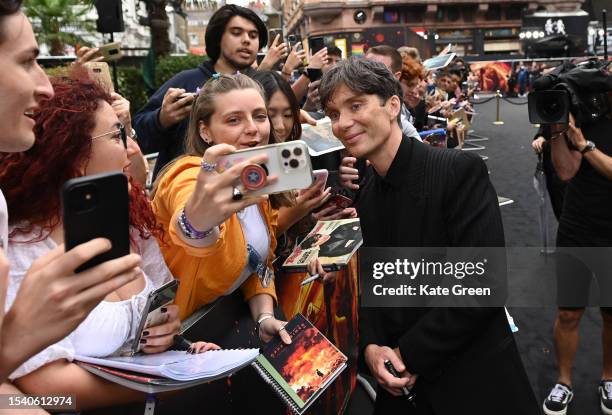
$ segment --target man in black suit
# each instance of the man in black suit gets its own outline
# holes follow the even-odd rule
[[[486,167],[479,157],[461,151],[433,148],[403,136],[399,124],[401,103],[401,87],[383,64],[365,60],[351,59],[340,63],[324,76],[320,88],[322,106],[332,121],[333,132],[343,143],[352,156],[369,160],[370,164],[357,207],[361,222],[364,246],[381,247],[504,247],[502,223],[495,192],[488,178]],[[380,386],[376,403],[376,414],[416,413],[421,414],[487,414],[528,415],[540,413],[502,307],[494,308],[360,308],[360,354]],[[416,409],[402,397],[402,387],[412,387],[416,397]],[[388,358],[399,372],[400,379],[392,377],[382,363]]]

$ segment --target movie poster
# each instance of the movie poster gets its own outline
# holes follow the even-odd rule
[[[510,63],[504,62],[477,62],[471,64],[470,67],[474,74],[477,76],[480,89],[482,91],[494,92],[498,90],[506,93],[508,86],[508,80],[511,73],[511,67]]]

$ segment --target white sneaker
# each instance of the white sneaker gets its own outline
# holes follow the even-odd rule
[[[573,393],[571,387],[561,383],[557,383],[550,392],[543,405],[544,413],[548,415],[566,415],[568,406],[573,398]]]

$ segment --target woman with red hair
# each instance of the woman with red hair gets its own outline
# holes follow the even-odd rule
[[[36,141],[32,148],[22,153],[0,154],[0,185],[8,201],[10,222],[8,254],[11,264],[6,308],[10,306],[28,269],[33,261],[63,242],[63,231],[60,208],[60,189],[66,180],[86,175],[125,170],[129,167],[126,133],[113,109],[111,96],[83,74],[74,73],[70,78],[60,78],[52,81],[56,96],[41,103],[39,110],[34,116]],[[142,256],[141,276],[109,294],[72,333],[65,338],[43,350],[15,370],[10,377],[22,391],[30,394],[51,395],[76,394],[78,409],[93,408],[143,399],[138,393],[100,379],[71,362],[75,355],[99,357],[121,354],[131,350],[148,294],[173,278],[165,264],[155,238],[160,231],[142,186],[130,178],[130,217],[132,249]],[[156,353],[168,350],[180,328],[177,306],[171,305],[166,308],[167,322],[146,329],[141,341],[144,353]],[[198,342],[194,347],[198,351],[216,348],[214,344]]]
[[[407,55],[402,58],[402,69],[400,79],[400,84],[402,88],[404,102],[414,118],[413,124],[418,131],[421,131],[427,123],[427,119],[426,106],[424,98],[426,89],[426,72],[423,66],[411,57]]]

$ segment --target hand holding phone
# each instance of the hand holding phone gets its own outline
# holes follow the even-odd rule
[[[155,290],[149,293],[136,334],[132,349],[132,355],[142,350],[144,343],[142,341],[143,330],[159,325],[166,322],[168,317],[167,310],[167,306],[171,304],[175,299],[179,284],[179,280],[172,280]]]
[[[114,61],[118,60],[122,58],[121,45],[120,41],[111,43],[105,44],[99,47],[99,53],[103,56],[105,61]]]
[[[105,91],[111,94],[114,93],[114,85],[111,76],[108,64],[105,62],[87,62],[83,64],[86,69],[91,79],[95,81],[101,85]]]
[[[191,111],[191,104],[195,98],[193,95],[183,95],[188,92],[181,88],[169,88],[164,96],[159,114],[159,121],[163,128],[169,128],[172,126],[177,124],[187,117],[188,117]]]
[[[313,171],[314,182],[309,188],[300,190],[296,199],[296,206],[303,211],[305,215],[318,208],[328,200],[331,194],[331,188],[325,188],[328,175],[328,171],[324,169]]]
[[[129,223],[128,187],[127,177],[122,173],[117,172],[86,176],[69,180],[64,185],[62,191],[62,199],[64,238],[67,251],[83,243],[99,237],[107,238],[113,244],[110,250],[93,258],[77,268],[75,272],[80,272],[107,261],[130,254]]]
[[[267,156],[267,162],[245,167],[241,173],[241,187],[251,196],[280,193],[287,191],[308,188],[313,182],[313,177],[311,163],[307,145],[301,139],[287,142],[256,147],[237,151],[231,154],[222,157],[217,163],[217,169],[221,173],[255,156],[263,155]]]

